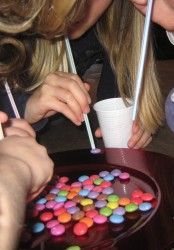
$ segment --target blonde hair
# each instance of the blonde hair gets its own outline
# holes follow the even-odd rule
[[[67,68],[64,45],[64,37],[68,32],[72,25],[83,17],[84,9],[87,0],[48,0],[25,0],[27,1],[19,0],[18,1],[12,0],[2,0],[0,4],[0,78],[6,77],[8,81],[14,85],[14,83],[26,90],[32,90],[41,84],[49,73],[54,72],[60,69]]]
[[[110,62],[116,77],[121,97],[124,99],[125,103],[127,98],[133,99],[135,88],[135,83],[140,52],[142,35],[144,24],[144,18],[134,7],[128,0],[121,0],[119,1],[114,1],[98,23],[98,33],[99,39],[109,54]],[[151,133],[155,133],[157,129],[164,121],[163,101],[157,78],[154,57],[153,53],[152,42],[150,41],[145,69],[146,68],[144,77],[143,88],[141,94],[139,106],[140,105],[139,111],[137,119],[143,128]]]

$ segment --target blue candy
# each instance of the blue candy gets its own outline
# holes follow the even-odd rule
[[[145,211],[149,211],[152,207],[151,203],[147,202],[144,202],[139,205],[139,210],[145,212]]]
[[[114,176],[112,174],[108,174],[102,178],[106,181],[110,181],[114,180]]]
[[[48,201],[47,200],[46,198],[42,198],[38,200],[37,199],[36,204],[44,204]]]
[[[90,176],[84,175],[82,177],[81,175],[78,179],[79,182],[82,182],[90,178],[88,177]]]
[[[122,215],[114,214],[109,217],[109,221],[114,224],[120,224],[124,222],[124,217]]]
[[[91,190],[86,189],[82,189],[81,191],[80,189],[79,195],[83,197],[89,196],[88,195],[90,191]]]
[[[68,199],[64,196],[57,196],[55,199],[56,202],[64,202]]]
[[[35,233],[39,233],[43,231],[45,227],[43,223],[39,222],[37,224],[36,222],[33,226],[32,231]]]

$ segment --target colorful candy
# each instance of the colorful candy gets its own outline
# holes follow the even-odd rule
[[[33,225],[32,230],[35,233],[41,233],[45,228],[50,231],[51,235],[55,236],[59,236],[65,233],[66,228],[65,228],[64,224],[73,225],[73,231],[75,235],[80,236],[86,234],[89,228],[93,226],[93,224],[102,224],[108,222],[108,221],[113,224],[118,225],[129,219],[129,216],[133,215],[135,211],[145,212],[150,210],[154,207],[153,202],[155,198],[153,194],[148,192],[143,192],[143,190],[137,189],[132,192],[130,197],[122,197],[116,193],[118,189],[113,185],[113,181],[121,182],[125,180],[130,181],[130,175],[126,172],[122,172],[118,169],[114,169],[110,172],[105,170],[98,173],[100,175],[90,175],[92,176],[84,175],[80,176],[77,182],[69,183],[69,178],[65,176],[57,178],[57,182],[54,187],[52,187],[45,197],[39,198],[36,202],[33,210],[35,214],[35,217],[39,218],[41,222],[38,222]],[[76,250],[81,249],[77,246],[72,246],[67,248],[67,250]]]

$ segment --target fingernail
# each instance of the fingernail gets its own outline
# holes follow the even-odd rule
[[[81,125],[81,121],[75,121],[75,123],[78,127],[79,126]]]
[[[85,115],[86,114],[90,112],[90,108],[88,107],[87,106],[84,110]]]

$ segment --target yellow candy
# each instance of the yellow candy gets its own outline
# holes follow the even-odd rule
[[[119,206],[118,202],[108,202],[107,205],[107,207],[111,208],[112,210],[117,208]]]
[[[91,199],[89,199],[85,198],[87,199],[82,199],[80,202],[81,205],[84,206],[85,206],[93,204],[93,200]]]

